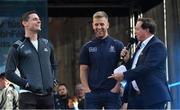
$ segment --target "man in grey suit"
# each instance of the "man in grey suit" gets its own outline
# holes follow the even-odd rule
[[[130,58],[129,52],[125,47],[121,52],[121,56],[123,56],[125,63],[126,61],[125,67],[126,65],[127,71],[125,72],[120,72],[117,74],[111,74],[113,75],[108,78],[113,78],[117,80],[126,80],[127,82],[125,89],[124,95],[123,97],[124,103],[128,103],[128,109],[164,109],[165,106],[167,102],[171,100],[170,94],[169,87],[168,89],[166,78],[166,58],[167,54],[166,49],[162,41],[161,42],[155,34],[156,30],[156,25],[153,19],[149,18],[139,18],[137,21],[135,29],[135,33],[137,38],[139,42],[137,47],[139,47],[135,52],[132,58]]]

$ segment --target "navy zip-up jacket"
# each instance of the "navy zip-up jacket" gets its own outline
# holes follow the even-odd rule
[[[21,87],[23,89],[30,90],[31,92],[43,94],[48,94],[52,92],[53,88],[53,83],[56,70],[56,66],[54,54],[53,50],[53,46],[47,40],[43,38],[38,38],[38,50],[36,50],[32,43],[31,43],[29,38],[24,38],[26,39],[16,41],[11,47],[9,50],[7,62],[6,67],[6,75],[7,79]],[[20,72],[20,76],[18,76],[15,72],[17,68]],[[29,86],[27,88],[26,86],[28,82]]]

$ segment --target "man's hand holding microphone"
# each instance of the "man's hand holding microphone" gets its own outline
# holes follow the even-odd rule
[[[130,53],[128,49],[126,48],[128,47],[124,47],[121,52],[120,55],[122,60],[126,63],[127,63],[130,58]]]

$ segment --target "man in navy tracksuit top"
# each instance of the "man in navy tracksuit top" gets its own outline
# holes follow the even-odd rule
[[[108,77],[112,74],[114,69],[118,66],[118,64],[120,57],[120,53],[123,47],[123,43],[121,41],[117,40],[116,40],[108,35],[108,31],[107,30],[109,27],[108,17],[106,13],[103,11],[99,11],[94,14],[93,19],[93,24],[92,22],[94,33],[95,31],[95,38],[84,45],[83,46],[81,50],[80,57],[80,78],[85,90],[85,108],[90,109],[102,109],[103,106],[106,109],[119,109],[120,107],[120,101],[121,103],[119,92],[119,83],[113,79],[108,79]]]
[[[29,11],[22,16],[21,21],[23,28],[24,26],[25,32],[24,39],[16,41],[9,50],[7,62],[6,67],[6,75],[7,79],[21,87],[20,88],[19,103],[19,108],[22,109],[39,109],[41,108],[46,109],[50,109],[54,108],[53,97],[52,90],[53,92],[54,75],[56,68],[55,60],[52,46],[48,41],[48,40],[42,38],[38,38],[38,33],[41,29],[41,22],[39,17],[35,11]],[[20,76],[18,76],[15,72],[15,71],[18,67],[19,73],[20,71]]]

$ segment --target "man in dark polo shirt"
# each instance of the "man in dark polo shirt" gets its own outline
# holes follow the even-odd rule
[[[109,24],[108,19],[108,15],[103,11],[97,11],[93,16],[93,21],[92,26],[95,34],[95,38],[88,42],[89,43],[84,44],[81,50],[80,57],[80,78],[85,90],[85,108],[90,109],[103,109],[101,108],[110,109],[119,109],[120,107],[120,102],[121,102],[119,94],[119,83],[113,79],[106,78],[112,74],[114,69],[118,66],[118,64],[120,57],[120,53],[123,47],[123,43],[122,42],[111,37],[108,33]]]

